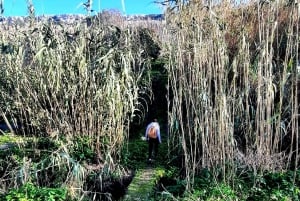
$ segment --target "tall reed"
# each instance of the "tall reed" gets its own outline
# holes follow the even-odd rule
[[[18,24],[7,26],[8,31],[0,31],[0,44],[2,44],[2,53],[0,57],[1,90],[0,95],[1,115],[10,121],[21,126],[21,132],[26,136],[45,136],[55,140],[61,140],[65,142],[56,154],[51,155],[54,166],[60,165],[54,161],[64,161],[70,150],[78,143],[77,139],[88,137],[90,140],[88,146],[96,153],[97,171],[109,174],[118,168],[120,157],[120,152],[128,136],[129,123],[139,107],[138,100],[140,93],[149,93],[149,80],[148,71],[151,58],[148,54],[147,43],[142,41],[141,34],[150,34],[143,29],[127,27],[120,28],[113,25],[103,23],[95,16],[88,24],[85,20],[69,25],[65,25],[51,21],[36,21],[30,24],[26,23],[22,26]],[[87,167],[75,168],[86,173],[94,170]],[[78,163],[70,161],[68,167],[77,167]]]
[[[168,39],[165,44],[168,58],[169,88],[174,97],[169,102],[170,151],[179,150],[183,156],[188,189],[192,188],[195,175],[203,168],[210,168],[227,182],[231,180],[239,166],[249,168],[256,172],[266,170],[285,169],[291,162],[290,158],[294,157],[298,165],[298,121],[297,78],[296,65],[298,61],[298,44],[297,40],[299,19],[299,9],[296,4],[288,5],[284,2],[278,1],[265,4],[261,2],[255,3],[249,2],[245,5],[241,4],[237,6],[226,1],[221,2],[193,0],[194,1],[177,1],[168,6],[166,33]],[[288,147],[290,151],[289,156],[283,148]],[[288,97],[286,93],[290,93],[292,98]],[[284,142],[290,144],[283,147]]]

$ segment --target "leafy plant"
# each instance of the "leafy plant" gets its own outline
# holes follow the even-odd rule
[[[67,197],[67,193],[66,189],[62,188],[49,188],[43,187],[45,188],[40,188],[36,186],[31,183],[27,183],[18,189],[13,189],[8,192],[5,197],[5,201],[46,201],[44,200],[51,201],[63,201],[68,200]]]
[[[73,145],[72,150],[70,154],[75,160],[80,161],[85,160],[89,162],[94,162],[96,155],[94,151],[91,146],[93,142],[92,143],[93,138],[92,140],[89,136],[85,136],[79,137],[81,136],[74,138],[75,143],[73,143]]]

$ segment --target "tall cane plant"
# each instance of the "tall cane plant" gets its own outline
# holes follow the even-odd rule
[[[286,2],[278,1],[267,4],[249,2],[243,5],[236,6],[228,2],[202,1],[194,0],[192,1],[176,1],[169,5],[166,19],[167,23],[166,35],[170,36],[165,42],[168,59],[169,88],[173,95],[169,102],[169,142],[170,152],[175,150],[182,155],[187,181],[187,189],[191,189],[196,174],[203,168],[211,168],[226,181],[230,181],[239,166],[251,168],[254,172],[267,170],[284,169],[291,165],[291,158],[296,160],[294,165],[298,165],[298,118],[297,79],[296,65],[299,59],[297,38],[299,31],[299,7],[295,3],[286,7]]]
[[[139,96],[144,91],[149,92],[149,77],[148,72],[151,58],[147,53],[147,43],[144,43],[140,37],[142,29],[127,27],[121,28],[111,25],[103,25],[96,16],[91,23],[87,23],[83,20],[70,25],[63,25],[59,23],[50,21],[36,21],[31,24],[8,26],[8,30],[1,32],[0,43],[2,48],[0,57],[1,91],[0,95],[1,115],[11,124],[17,125],[24,136],[47,137],[53,140],[62,141],[63,144],[50,161],[53,166],[65,166],[57,161],[63,161],[70,152],[79,143],[78,139],[88,139],[86,148],[95,151],[98,168],[103,168],[103,173],[108,173],[117,169],[120,156],[120,151],[128,136],[129,124],[139,106],[138,102]],[[74,178],[80,179],[78,185],[82,185],[84,178],[91,169],[71,159],[69,165],[81,172],[79,177],[66,177],[66,182],[74,184]],[[10,172],[11,177],[12,181],[14,172]],[[30,179],[28,175],[24,181]]]

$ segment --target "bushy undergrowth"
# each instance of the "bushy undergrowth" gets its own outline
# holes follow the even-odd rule
[[[4,151],[0,150],[0,175],[2,175],[1,181],[4,188],[0,192],[1,200],[17,201],[26,200],[78,200],[74,195],[79,193],[75,191],[87,191],[81,198],[87,200],[93,200],[94,196],[103,200],[113,196],[121,196],[125,193],[125,189],[131,179],[131,174],[116,166],[114,171],[110,170],[110,164],[106,164],[102,165],[97,159],[96,154],[86,145],[90,142],[88,138],[84,138],[77,139],[76,146],[67,148],[65,139],[53,141],[48,138],[39,138],[22,138],[22,144],[16,144]],[[72,185],[65,185],[72,182]],[[75,187],[77,185],[80,187]]]
[[[49,188],[43,187],[45,188],[40,188],[36,186],[31,183],[27,183],[18,189],[14,189],[9,191],[4,198],[0,200],[7,201],[57,201],[66,201],[70,199],[67,195],[67,190],[63,188]]]
[[[157,200],[196,200],[211,201],[215,200],[238,201],[275,200],[285,201],[294,200],[300,200],[300,171],[295,172],[291,171],[283,172],[265,172],[258,176],[253,173],[255,172],[246,172],[239,176],[235,177],[232,183],[226,183],[220,178],[215,178],[212,172],[204,168],[201,173],[195,177],[194,185],[192,191],[185,191],[185,181],[178,178],[177,174],[173,174],[174,172],[170,170],[161,178],[158,184],[158,189]]]

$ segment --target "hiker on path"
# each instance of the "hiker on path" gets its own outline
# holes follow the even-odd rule
[[[154,119],[153,122],[152,122],[147,126],[145,134],[146,140],[148,141],[149,147],[149,151],[148,160],[151,161],[153,160],[153,156],[152,158],[153,154],[155,159],[156,158],[158,153],[158,147],[159,143],[161,143],[160,127],[158,121],[157,123],[157,119]],[[154,150],[154,155],[153,153]]]

